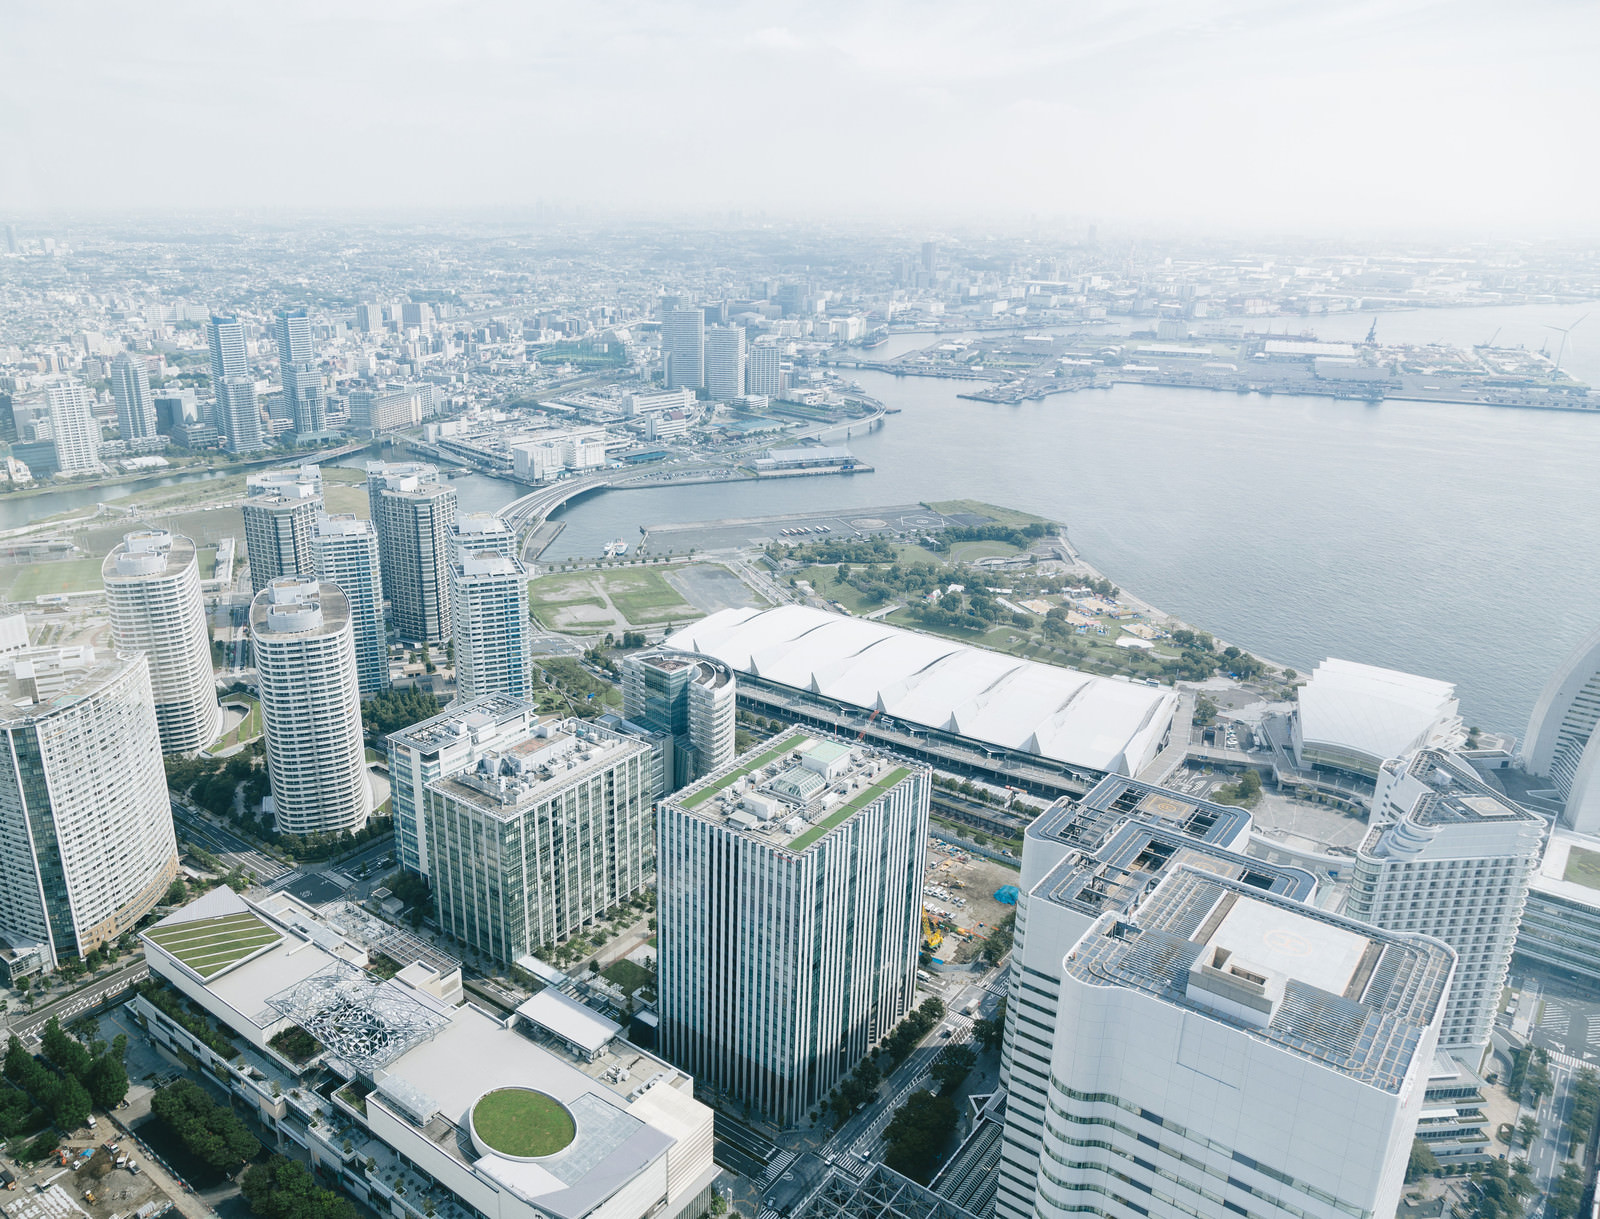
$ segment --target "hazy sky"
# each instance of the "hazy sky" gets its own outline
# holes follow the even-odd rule
[[[0,208],[27,211],[211,206],[404,207],[600,203],[631,214],[723,210],[917,218],[1015,215],[1278,229],[1465,228],[1500,232],[1593,231],[1600,189],[1595,130],[1600,112],[1600,6],[1588,0],[1313,0],[947,0],[774,3],[494,3],[475,0],[276,0],[270,4],[177,0],[134,4],[9,0],[0,11]]]

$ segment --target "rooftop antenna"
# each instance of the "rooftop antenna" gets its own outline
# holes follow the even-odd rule
[[[1559,375],[1566,345],[1571,331],[1576,329],[1589,315],[1587,313],[1565,328],[1547,325],[1546,328],[1556,331],[1562,335],[1562,339],[1558,348],[1558,354],[1552,374],[1552,378]]]

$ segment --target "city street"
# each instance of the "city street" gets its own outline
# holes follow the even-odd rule
[[[206,820],[198,813],[175,800],[172,804],[173,817],[181,839],[186,839],[217,856],[231,867],[236,866],[253,875],[258,883],[267,884],[291,871],[289,867],[269,857],[241,836],[228,829]]]
[[[8,1030],[23,1039],[34,1037],[51,1018],[56,1018],[64,1025],[83,1013],[92,1010],[111,997],[129,990],[149,975],[148,965],[141,955],[110,974],[81,990],[27,1012],[18,1010],[9,1014]]]

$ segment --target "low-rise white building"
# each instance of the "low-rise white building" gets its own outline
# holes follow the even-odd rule
[[[1453,683],[1363,664],[1330,658],[1319,664],[1308,682],[1298,690],[1291,738],[1297,763],[1308,768],[1328,768],[1375,779],[1383,763],[1427,748],[1448,750],[1458,748],[1466,739]]]
[[[391,979],[372,973],[373,948],[322,922],[284,893],[249,902],[224,888],[213,891],[158,923],[141,936],[158,990],[132,1001],[157,1043],[193,1057],[264,1125],[367,1206],[400,1219],[687,1219],[704,1214],[713,1178],[711,1110],[694,1099],[692,1078],[620,1038],[616,1024],[565,995],[546,990],[510,1017],[496,1016],[461,998],[460,966],[406,936],[386,939],[376,950],[409,958]],[[233,1042],[230,1053],[174,1017],[180,995],[196,1004]],[[330,1073],[343,1086],[316,1087]],[[315,1040],[282,1038],[298,1028]],[[517,1118],[535,1114],[540,1133]]]

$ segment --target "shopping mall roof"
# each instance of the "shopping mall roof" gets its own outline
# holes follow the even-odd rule
[[[1298,739],[1311,749],[1320,746],[1381,761],[1406,755],[1424,747],[1455,748],[1465,741],[1454,684],[1443,681],[1333,658],[1323,661],[1298,693]]]
[[[1175,691],[1031,661],[884,624],[799,606],[784,606],[766,610],[725,609],[675,633],[667,646],[712,656],[738,672],[836,701],[877,711],[906,723],[971,739],[981,744],[1030,753],[1064,763],[1108,772],[1137,773],[1158,751],[1178,703]]]

